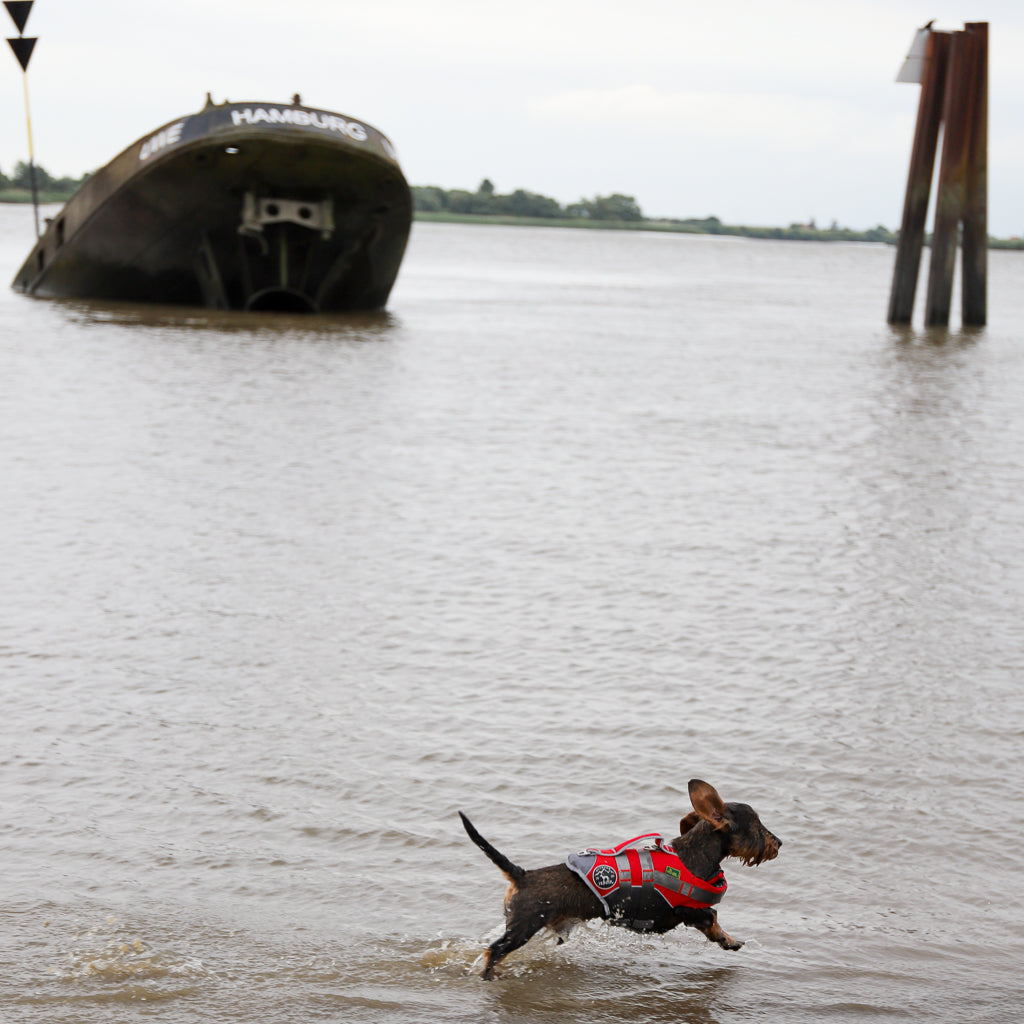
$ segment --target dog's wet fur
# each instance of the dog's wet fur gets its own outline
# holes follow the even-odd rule
[[[510,880],[505,899],[506,930],[484,953],[483,979],[493,978],[497,964],[543,928],[550,928],[562,942],[576,923],[606,916],[601,902],[582,879],[564,863],[527,871],[507,858],[480,835],[466,816],[459,812],[468,835]],[[690,780],[688,790],[693,810],[680,820],[680,835],[670,842],[687,868],[700,879],[710,880],[719,872],[722,860],[732,856],[751,866],[776,858],[782,842],[763,826],[757,813],[746,803],[724,803],[715,789],[704,780]],[[645,930],[664,933],[682,924],[696,928],[726,950],[738,950],[744,943],[728,935],[718,923],[716,910],[684,907],[671,908],[666,904],[662,917]]]

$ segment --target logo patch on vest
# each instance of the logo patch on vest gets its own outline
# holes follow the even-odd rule
[[[609,889],[615,886],[618,880],[618,874],[615,868],[610,865],[603,864],[596,866],[591,877],[595,885],[600,889]]]

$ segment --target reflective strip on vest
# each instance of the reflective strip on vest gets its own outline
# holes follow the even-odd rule
[[[587,849],[567,856],[566,865],[579,875],[601,902],[606,918],[612,922],[639,931],[649,930],[662,918],[667,910],[682,907],[706,909],[720,902],[728,886],[722,871],[708,881],[693,875],[661,835],[647,834],[608,849]]]

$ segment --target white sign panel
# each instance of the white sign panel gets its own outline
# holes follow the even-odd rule
[[[896,77],[896,82],[921,83],[923,79],[923,72],[927,42],[931,29],[926,27],[917,30],[906,58]]]

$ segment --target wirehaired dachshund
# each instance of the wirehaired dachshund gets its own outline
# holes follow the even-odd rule
[[[493,978],[497,964],[545,926],[557,934],[561,943],[575,924],[598,917],[634,931],[664,933],[682,924],[696,928],[724,949],[737,950],[744,944],[721,929],[714,906],[727,888],[720,863],[729,856],[752,866],[776,858],[782,842],[762,824],[758,815],[747,803],[725,803],[709,783],[691,779],[687,788],[693,810],[680,820],[680,835],[668,841],[652,833],[607,850],[588,849],[569,856],[565,863],[529,870],[515,864],[482,837],[462,811],[459,815],[470,838],[506,876],[510,882],[504,901],[506,924],[504,934],[491,944],[484,956],[483,979]]]

